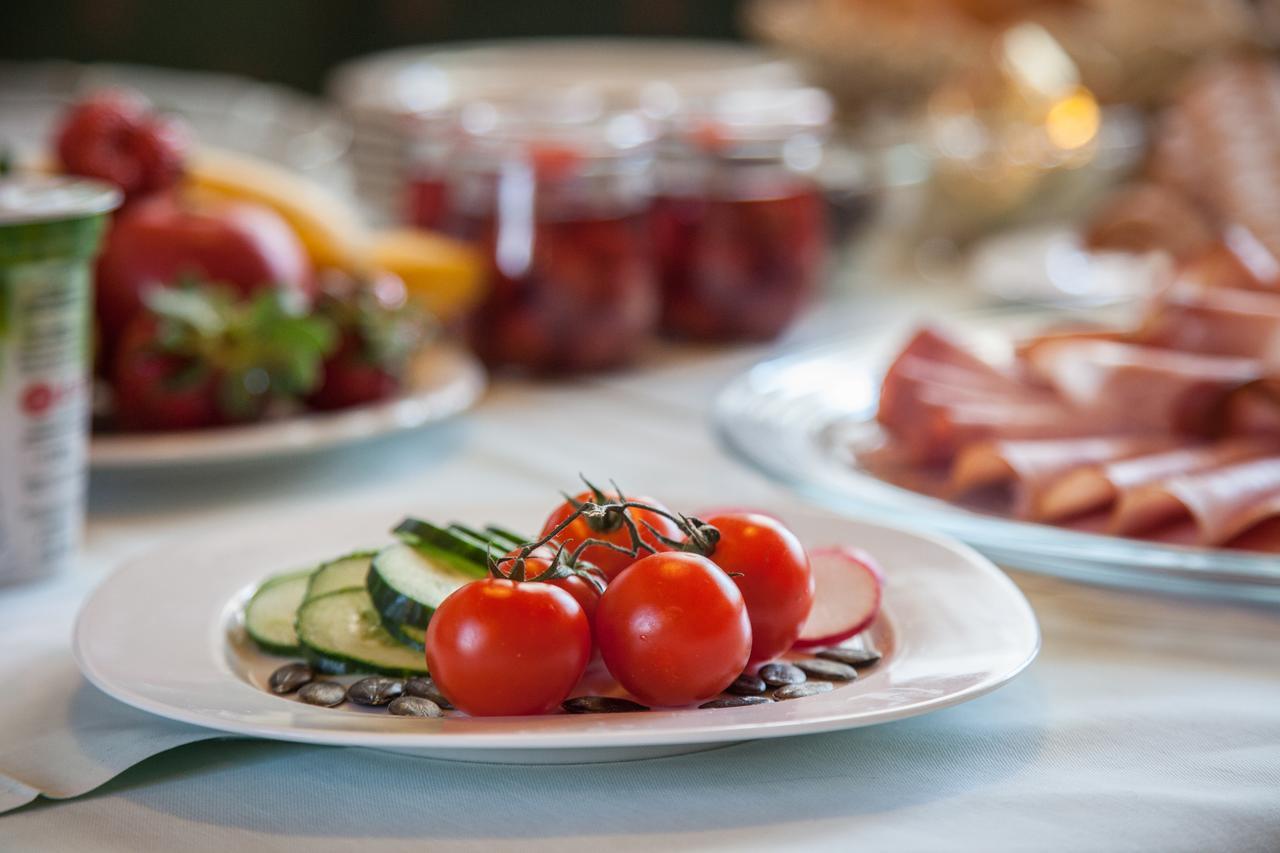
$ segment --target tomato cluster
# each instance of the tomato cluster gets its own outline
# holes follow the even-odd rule
[[[814,581],[806,552],[795,535],[774,517],[743,511],[717,512],[704,520],[678,515],[656,501],[591,489],[559,504],[546,519],[541,538],[495,562],[493,577],[469,583],[445,599],[431,619],[426,636],[426,662],[439,686],[457,707],[473,715],[506,715],[551,712],[566,698],[584,674],[595,648],[611,676],[629,693],[646,704],[670,707],[699,703],[720,694],[749,664],[769,660],[787,651],[797,640],[813,605]]]

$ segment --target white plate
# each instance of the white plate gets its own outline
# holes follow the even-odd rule
[[[1000,562],[1014,567],[1086,581],[1180,593],[1280,603],[1280,558],[1273,554],[1177,545],[1084,532],[982,513],[883,481],[858,464],[855,449],[878,441],[879,429],[874,417],[883,373],[917,324],[928,317],[905,317],[864,330],[837,341],[764,361],[730,383],[716,400],[716,429],[727,447],[752,467],[819,504],[863,517],[912,520],[913,524],[959,538]],[[965,334],[972,343],[993,353],[1007,348],[1008,342],[1045,328],[1049,322],[1068,323],[1078,316],[1024,310],[965,314],[937,320],[942,326]]]
[[[311,413],[249,425],[167,433],[120,433],[94,434],[90,444],[90,465],[94,470],[225,463],[314,452],[417,428],[455,415],[473,406],[487,386],[484,370],[472,355],[454,347],[442,345],[430,348],[415,364],[407,392],[391,400],[330,413]]]
[[[1031,608],[1012,582],[986,559],[962,545],[898,529],[808,511],[779,511],[807,545],[850,543],[870,550],[883,564],[887,580],[882,614],[870,631],[884,658],[860,680],[825,694],[774,704],[734,709],[650,711],[646,713],[494,718],[410,719],[347,708],[322,709],[268,693],[261,685],[282,659],[261,655],[244,639],[239,610],[255,585],[268,575],[387,540],[387,529],[399,518],[394,512],[274,520],[250,529],[221,530],[172,544],[121,568],[97,589],[79,614],[73,646],[81,670],[94,685],[122,702],[161,716],[238,735],[330,745],[362,746],[448,759],[493,762],[550,763],[620,760],[690,752],[732,742],[846,729],[910,717],[973,699],[1007,682],[1031,662],[1039,648],[1039,629]],[[445,506],[411,508],[428,517],[455,518],[474,524],[498,520],[515,528],[533,529],[542,507]]]

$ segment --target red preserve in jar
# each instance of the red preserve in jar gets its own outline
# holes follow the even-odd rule
[[[475,105],[472,117],[448,187],[450,200],[446,231],[479,244],[490,260],[490,292],[473,316],[469,333],[473,348],[489,365],[545,374],[617,368],[633,360],[655,329],[659,305],[647,217],[652,178],[651,131],[640,117],[627,113],[601,116],[590,121],[557,121],[499,114],[491,105]]]
[[[424,229],[437,230],[443,227],[448,211],[448,183],[446,179],[447,164],[456,143],[456,108],[441,108],[434,111],[421,113],[408,119],[413,140],[404,198],[404,218],[408,223]]]
[[[813,173],[819,164],[831,107],[826,94],[814,89],[733,92],[676,119],[659,164],[659,190],[652,206],[651,222],[663,296],[662,329],[672,336],[707,341],[766,340],[777,336],[796,317],[816,291],[824,269],[828,247],[827,204]]]

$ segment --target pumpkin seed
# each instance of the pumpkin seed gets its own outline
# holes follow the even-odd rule
[[[724,692],[740,696],[749,696],[763,694],[768,686],[762,678],[749,673],[742,673],[735,681],[725,688]]]
[[[829,682],[817,681],[784,686],[775,691],[773,695],[776,700],[785,700],[801,698],[831,691],[834,686]]]
[[[432,701],[442,709],[453,711],[454,707],[438,688],[432,678],[419,676],[410,678],[404,682],[403,691],[404,695],[426,699]]]
[[[298,690],[298,698],[305,703],[325,707],[334,707],[343,703],[346,698],[346,689],[339,683],[332,681],[312,681]]]
[[[372,676],[360,680],[352,684],[347,691],[347,698],[358,704],[369,706],[383,706],[400,697],[403,691],[404,683],[400,680],[392,678],[379,676]]]
[[[577,714],[598,713],[620,713],[642,711],[648,711],[648,707],[627,699],[615,697],[593,696],[580,696],[565,700],[562,704],[562,708],[569,713]]]
[[[402,695],[391,702],[388,707],[388,711],[394,715],[416,717],[441,717],[445,714],[438,704],[429,699],[407,695]]]
[[[721,697],[702,704],[698,707],[704,709],[738,707],[772,703],[773,700],[766,696],[756,695],[734,695]]]
[[[817,657],[856,667],[870,666],[881,660],[881,653],[873,648],[832,647],[815,652]]]
[[[805,673],[797,667],[788,663],[770,663],[761,667],[757,674],[767,685],[777,687],[802,683],[806,680]]]
[[[269,676],[269,687],[272,693],[279,695],[291,693],[314,679],[314,672],[309,666],[303,663],[291,663],[278,668]]]
[[[816,659],[798,660],[794,662],[795,666],[803,671],[808,676],[816,679],[830,681],[851,681],[856,679],[858,675],[857,670],[852,666],[834,661],[814,658]]]

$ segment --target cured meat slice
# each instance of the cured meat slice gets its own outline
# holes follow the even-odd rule
[[[1103,509],[1113,504],[1119,496],[1135,489],[1159,483],[1173,476],[1196,473],[1280,450],[1280,443],[1253,439],[1229,439],[1214,443],[1182,447],[1083,466],[1066,474],[1048,487],[1041,496],[1038,505],[1040,519],[1055,522]]]
[[[958,456],[951,472],[951,487],[957,495],[995,484],[1012,484],[1015,513],[1023,517],[1040,518],[1044,515],[1043,498],[1065,476],[1078,469],[1167,449],[1175,440],[1166,436],[1116,436],[1052,440],[1005,440],[986,442],[965,448]]]
[[[1198,544],[1210,546],[1223,544],[1262,522],[1280,513],[1280,455],[1268,455],[1194,473],[1174,476],[1152,485],[1134,489],[1121,497],[1112,519],[1112,532],[1129,535],[1146,533],[1189,518],[1196,527]]]
[[[1207,435],[1220,426],[1222,404],[1230,392],[1264,375],[1262,365],[1258,360],[1191,354],[1172,350],[1106,340],[1075,339],[1048,343],[1029,353],[1026,360],[1032,372],[1055,388],[1066,401],[1106,422],[1124,421],[1134,430],[1168,431]]]
[[[926,328],[917,333],[887,371],[882,387],[877,419],[893,437],[903,458],[924,463],[949,460],[960,445],[992,434],[1007,422],[1019,434],[1058,434],[1053,425],[1064,418],[1064,406],[1047,390],[1031,386],[1008,371],[985,361],[936,330]]]
[[[1269,366],[1280,366],[1280,294],[1209,286],[1182,278],[1166,288],[1152,303],[1135,338],[1140,343],[1195,353],[1254,358]]]
[[[1280,437],[1280,379],[1265,379],[1243,387],[1232,394],[1226,405],[1226,430],[1229,434]]]

